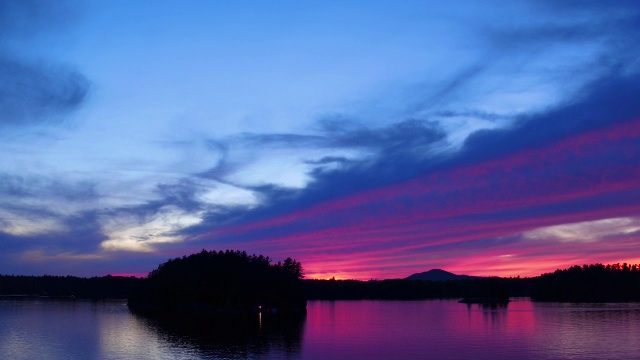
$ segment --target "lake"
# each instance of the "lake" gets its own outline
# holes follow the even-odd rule
[[[124,300],[103,302],[24,299],[0,299],[0,359],[317,359],[625,359],[638,358],[640,351],[640,303],[592,304],[534,303],[524,298],[514,300],[505,307],[489,308],[458,303],[453,300],[399,301],[309,301],[306,318],[275,319],[258,315],[242,326],[234,322],[214,325],[206,322],[193,326],[153,320],[130,314]]]

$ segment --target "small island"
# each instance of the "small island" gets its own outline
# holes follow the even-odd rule
[[[146,315],[163,316],[237,315],[261,312],[266,314],[287,313],[304,313],[306,309],[306,299],[302,287],[303,270],[301,264],[290,258],[272,265],[270,258],[262,255],[249,255],[245,252],[229,250],[216,252],[203,250],[199,253],[169,260],[150,272],[148,276],[128,298],[128,306],[132,311]]]

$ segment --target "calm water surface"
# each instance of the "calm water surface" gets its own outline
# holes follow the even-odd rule
[[[517,299],[504,308],[484,308],[477,305],[469,306],[448,300],[424,301],[313,301],[309,303],[306,318],[276,321],[256,316],[249,325],[240,328],[234,324],[216,324],[204,323],[194,327],[154,321],[131,314],[123,301],[102,302],[36,300],[6,300],[0,300],[0,359],[320,359],[637,359],[640,355],[640,304],[583,304],[533,303],[526,299]]]

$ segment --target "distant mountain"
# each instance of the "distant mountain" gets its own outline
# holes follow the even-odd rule
[[[433,269],[426,272],[418,273],[409,276],[405,279],[412,280],[435,281],[458,280],[467,279],[471,279],[475,278],[474,276],[464,275],[459,275],[439,269]]]

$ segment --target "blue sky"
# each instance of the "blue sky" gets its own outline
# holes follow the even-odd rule
[[[634,1],[503,1],[401,2],[383,1],[319,2],[113,1],[4,1],[0,6],[0,273],[80,275],[145,274],[163,260],[203,249],[238,249],[282,259],[290,255],[303,263],[309,277],[389,278],[437,267],[473,274],[532,275],[583,262],[640,262],[640,184],[635,178],[638,159],[639,82],[640,8]]]

